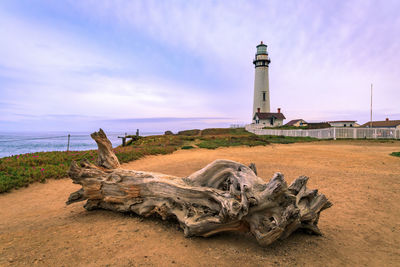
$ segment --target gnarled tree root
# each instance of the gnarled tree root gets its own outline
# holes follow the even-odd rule
[[[73,182],[82,185],[81,189],[71,194],[66,204],[87,200],[84,207],[89,210],[98,209],[104,209],[122,212],[132,212],[145,217],[158,213],[163,219],[170,217],[176,218],[184,232],[185,236],[202,236],[206,237],[223,231],[249,231],[254,235],[261,246],[266,246],[278,239],[283,239],[287,237],[297,229],[306,229],[309,233],[321,234],[317,224],[321,211],[332,205],[323,194],[318,194],[318,190],[310,190],[306,188],[308,177],[302,176],[298,178],[288,187],[282,174],[277,173],[267,184],[255,174],[255,164],[250,168],[242,164],[228,160],[216,160],[200,170],[185,178],[180,178],[157,173],[120,169],[118,161],[109,146],[101,144],[109,142],[104,132],[100,128],[100,134],[93,133],[99,146],[99,161],[101,168],[86,161],[79,163],[73,162],[69,171],[69,175]]]

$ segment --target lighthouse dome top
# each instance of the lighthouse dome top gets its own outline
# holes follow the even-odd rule
[[[264,44],[262,40],[261,42],[258,46],[257,44],[257,51],[256,55],[264,54],[268,54],[267,51],[267,45]]]

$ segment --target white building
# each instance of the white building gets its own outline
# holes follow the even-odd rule
[[[359,127],[359,124],[354,120],[343,120],[341,121],[328,121],[329,124],[333,127]]]
[[[257,125],[261,125],[264,127],[278,127],[283,125],[283,120],[286,119],[284,115],[280,112],[280,108],[278,108],[277,113],[263,112],[256,112],[253,118],[253,123]]]

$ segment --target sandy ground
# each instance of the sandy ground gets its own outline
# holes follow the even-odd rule
[[[159,172],[179,176],[185,176],[203,167],[214,159],[223,158],[245,163],[256,162],[260,177],[268,179],[277,171],[284,173],[288,183],[301,174],[310,176],[309,188],[317,188],[334,203],[333,207],[323,212],[319,224],[324,236],[314,236],[298,233],[267,248],[261,248],[250,234],[226,233],[208,238],[185,238],[174,222],[166,222],[156,218],[147,219],[105,211],[85,211],[82,202],[68,206],[64,203],[70,193],[80,188],[68,179],[50,181],[46,184],[34,184],[26,188],[0,195],[0,266],[137,266],[239,266],[287,266],[300,265],[339,266],[400,266],[400,158],[389,156],[392,151],[400,151],[400,143],[330,142],[253,147],[222,148],[215,150],[204,150],[200,149],[176,152],[170,155],[152,156],[126,164],[124,168]]]

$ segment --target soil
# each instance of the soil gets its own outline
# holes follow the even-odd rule
[[[0,195],[0,266],[138,266],[262,266],[277,266],[312,265],[333,266],[343,265],[352,266],[399,266],[400,260],[400,157],[388,156],[391,152],[400,151],[400,142],[327,141],[285,145],[271,145],[263,147],[238,147],[232,148],[181,150],[169,155],[151,156],[123,165],[123,168],[159,172],[184,177],[203,167],[215,159],[224,158],[248,164],[252,162],[256,163],[259,176],[269,180],[276,171],[282,172],[289,182],[301,175],[310,176],[308,188],[317,188],[333,202],[333,207],[322,212],[319,225],[324,236],[314,236],[301,233],[296,233],[285,240],[277,242],[266,248],[260,247],[251,235],[243,233],[224,233],[208,238],[185,238],[175,222],[163,221],[159,218],[141,218],[135,215],[121,214],[102,210],[86,212],[81,201],[66,207],[65,202],[71,192],[78,190],[80,186],[72,184],[70,179],[51,180],[44,184],[34,184],[22,189]]]

